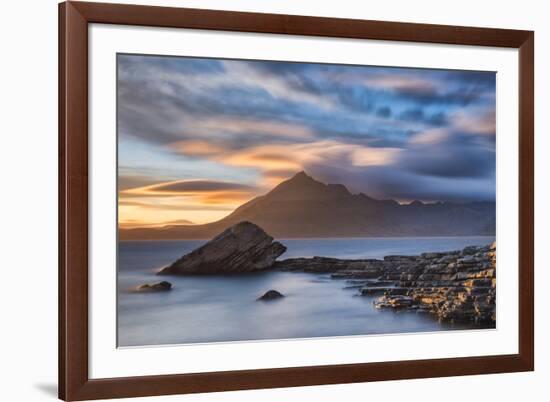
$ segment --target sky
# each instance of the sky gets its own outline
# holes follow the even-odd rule
[[[215,59],[160,56],[118,55],[118,92],[119,222],[122,227],[155,226],[186,223],[200,224],[215,221],[227,215],[244,202],[266,192],[301,170],[323,183],[343,183],[353,193],[364,193],[377,199],[394,199],[402,203],[414,200],[456,202],[495,201],[495,78],[495,72],[420,69],[305,63]]]

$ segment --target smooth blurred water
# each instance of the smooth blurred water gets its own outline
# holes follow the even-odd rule
[[[133,346],[294,338],[431,331],[469,328],[465,326],[441,325],[428,314],[377,310],[372,305],[373,297],[357,296],[357,289],[342,289],[348,284],[343,280],[331,280],[328,275],[284,272],[275,272],[230,276],[155,276],[156,271],[204,243],[194,241],[132,241],[119,243],[118,300],[118,346]],[[379,258],[392,254],[412,255],[428,251],[447,251],[459,249],[469,245],[484,245],[492,242],[495,237],[480,236],[476,237],[314,239],[289,239],[280,241],[289,248],[280,258],[323,256],[343,258]],[[173,290],[159,293],[132,293],[132,289],[141,284],[158,282],[165,279],[173,284]],[[276,289],[286,296],[268,303],[255,300],[269,289]]]

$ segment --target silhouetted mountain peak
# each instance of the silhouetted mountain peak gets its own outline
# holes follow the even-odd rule
[[[292,182],[290,183],[320,183],[307,174],[305,171],[300,171],[293,176],[289,179],[282,183]]]
[[[415,200],[411,202],[407,205],[412,206],[421,206],[425,205],[422,201],[418,200]]]
[[[281,198],[288,199],[317,199],[334,198],[350,196],[352,195],[343,184],[325,184],[316,180],[303,171],[301,171],[289,179],[281,183],[263,197],[268,199],[272,198],[281,199]]]
[[[445,203],[424,203],[418,200],[402,205],[393,200],[378,200],[363,193],[353,195],[343,184],[325,184],[314,179],[302,170],[278,185],[265,195],[259,196],[242,205],[229,215],[218,221],[202,225],[184,225],[161,228],[121,229],[119,235],[124,239],[190,239],[209,238],[242,221],[249,221],[259,226],[272,236],[280,238],[289,237],[352,237],[375,236],[444,236],[494,234],[495,220],[495,204],[482,202],[461,204]]]

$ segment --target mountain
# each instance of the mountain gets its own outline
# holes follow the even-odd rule
[[[376,200],[362,193],[353,195],[343,184],[325,184],[315,180],[304,172],[300,172],[288,180],[281,183],[265,195],[257,197],[242,205],[225,218],[212,223],[200,225],[173,225],[157,228],[118,229],[120,240],[156,239],[208,239],[240,221],[254,222],[275,238],[407,236],[493,235],[495,231],[495,202],[452,203],[442,202],[430,204],[414,201],[410,204],[402,205],[393,200]]]

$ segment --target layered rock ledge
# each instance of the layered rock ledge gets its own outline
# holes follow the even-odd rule
[[[480,324],[491,324],[495,322],[496,290],[496,243],[491,245],[479,247],[470,246],[458,251],[424,253],[418,256],[388,256],[382,259],[345,260],[321,257],[288,259],[276,263],[275,268],[287,271],[296,271],[322,273],[330,273],[333,279],[348,279],[349,287],[358,288],[359,294],[366,296],[378,296],[374,301],[376,308],[385,309],[406,310],[431,313],[441,321],[452,322],[470,322]]]
[[[286,251],[286,247],[276,241],[258,226],[249,222],[241,222],[227,229],[202,246],[185,255],[169,266],[162,269],[158,274],[163,275],[177,274],[190,275],[227,274],[256,272],[269,269],[274,265],[276,258]]]

